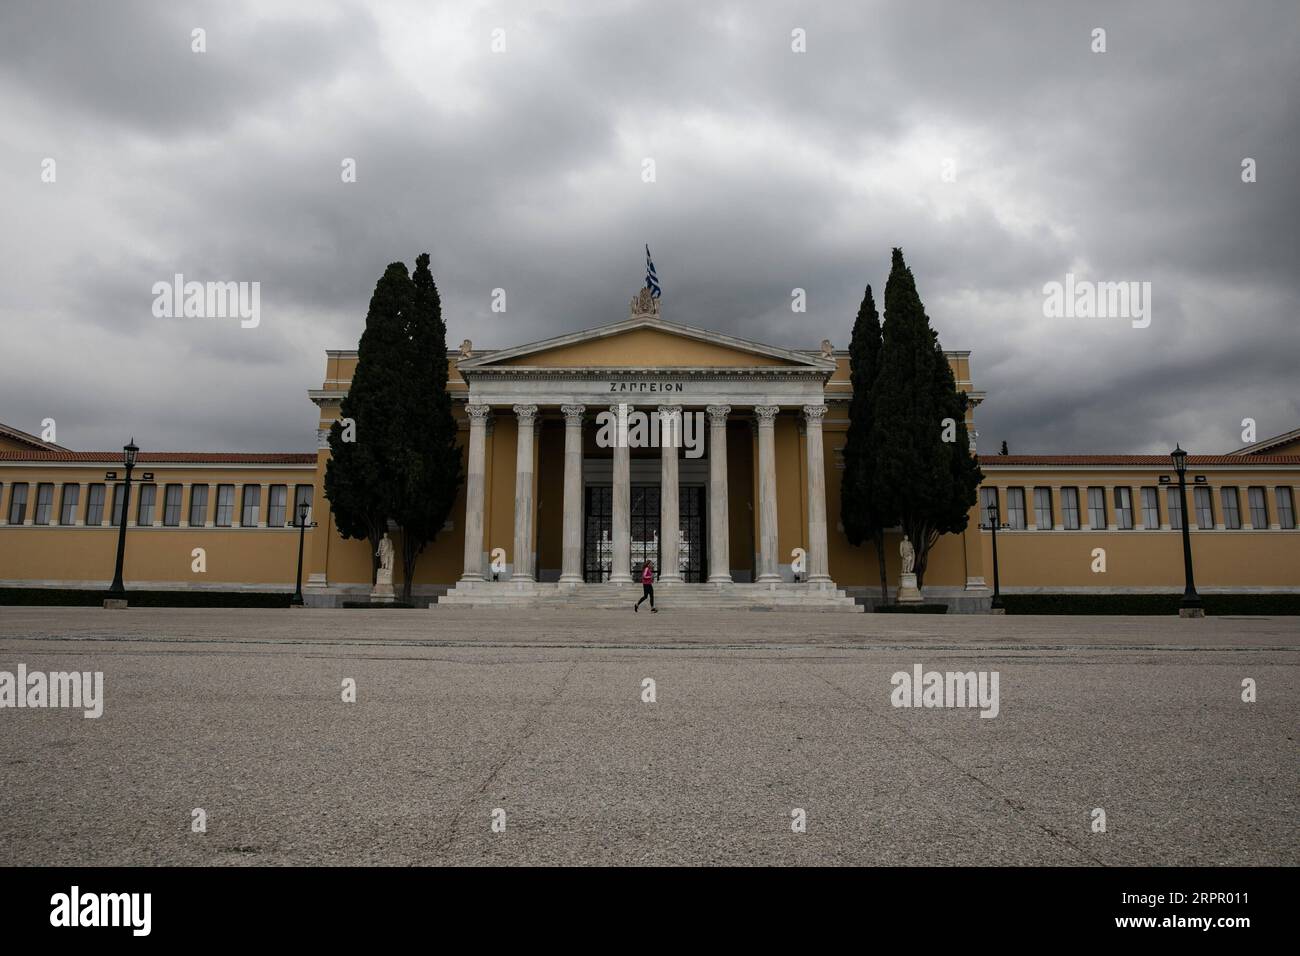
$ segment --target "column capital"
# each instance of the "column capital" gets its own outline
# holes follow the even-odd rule
[[[776,416],[780,413],[780,407],[773,405],[761,405],[754,408],[755,415],[760,425],[773,425]]]
[[[624,402],[609,405],[609,411],[617,416],[622,408],[628,415],[635,410],[635,406],[629,403]]]
[[[662,416],[667,416],[680,414],[684,407],[680,404],[667,404],[657,406],[658,413]]]
[[[803,405],[803,416],[809,425],[820,425],[823,418],[829,409],[825,404]]]
[[[586,407],[585,405],[566,405],[561,405],[561,410],[565,418],[566,425],[571,426],[581,426],[583,423]]]
[[[491,406],[486,404],[466,404],[465,409],[466,413],[471,423],[476,422],[485,422],[489,417],[491,413]]]
[[[518,404],[513,406],[513,410],[518,418],[519,425],[525,427],[533,425],[539,409],[537,405],[533,404]]]
[[[731,406],[727,405],[707,405],[706,410],[709,417],[711,425],[715,427],[725,426],[728,416],[731,411]]]

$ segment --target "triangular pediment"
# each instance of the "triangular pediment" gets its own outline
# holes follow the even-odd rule
[[[636,316],[623,322],[595,329],[561,336],[464,360],[457,366],[463,371],[512,368],[682,369],[687,368],[802,369],[828,371],[835,369],[834,360],[778,347],[766,345],[666,321],[656,316]]]

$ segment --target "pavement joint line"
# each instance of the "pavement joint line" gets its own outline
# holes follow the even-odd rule
[[[201,638],[147,638],[105,635],[1,635],[0,643],[25,640],[50,643],[126,643],[141,644],[309,646],[328,647],[393,647],[541,649],[676,650],[793,650],[803,648],[895,652],[921,650],[952,652],[974,651],[1097,652],[1206,652],[1217,653],[1240,652],[1300,652],[1300,645],[1266,645],[1244,646],[1218,645],[1087,644],[988,644],[976,642],[956,644],[936,644],[920,641],[912,643],[827,643],[814,640],[800,643],[762,642],[714,643],[710,642],[636,643],[590,642],[586,641],[538,642],[423,640],[404,639],[366,640],[357,639],[319,640],[264,638],[217,639]]]
[[[947,764],[963,776],[975,782],[1026,822],[1041,831],[1058,844],[1072,849],[1082,857],[1095,865],[1105,867],[1105,863],[1040,821],[1026,808],[1014,802],[990,783],[962,766],[946,754],[930,746],[921,738],[914,734],[905,724],[891,719],[891,711],[866,707],[867,712],[883,717],[881,724],[906,738],[918,749]],[[809,671],[812,675],[849,701],[860,705],[862,702],[856,699],[841,687],[822,675]]]
[[[438,847],[439,854],[447,854],[456,840],[458,826],[470,804],[477,797],[482,796],[507,763],[521,753],[525,745],[542,725],[541,719],[546,710],[558,702],[577,664],[575,660],[557,682],[554,690],[549,698],[541,703],[532,713],[524,732],[516,738],[512,738],[513,745],[508,747],[502,757],[475,790],[468,793],[455,809],[445,834]]]

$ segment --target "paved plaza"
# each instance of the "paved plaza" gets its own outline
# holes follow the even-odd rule
[[[0,709],[0,862],[19,864],[1171,864],[1299,864],[1300,618],[902,616],[772,612],[490,611],[447,608],[380,611],[0,608],[0,671],[103,671],[104,711],[97,720],[70,709]],[[997,717],[985,719],[976,708],[894,708],[891,674],[925,670],[999,673]],[[206,833],[190,832],[193,810],[205,811]],[[1257,701],[1241,700],[1246,678],[1255,681]],[[1106,832],[1093,832],[1094,810],[1105,810]],[[791,829],[796,809],[806,814],[806,833]],[[355,681],[356,702],[342,700],[346,680]]]

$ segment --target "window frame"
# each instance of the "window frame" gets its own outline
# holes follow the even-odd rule
[[[217,494],[215,516],[215,527],[229,528],[234,527],[235,507],[235,485],[231,483],[218,483],[217,488]],[[227,495],[229,500],[222,501]],[[224,512],[225,520],[221,520]]]
[[[1061,500],[1062,525],[1065,530],[1081,530],[1080,504],[1077,486],[1064,486],[1060,488]]]
[[[1286,530],[1293,530],[1297,527],[1296,519],[1294,495],[1290,486],[1275,486],[1275,505],[1279,528]],[[1289,516],[1289,521],[1283,522],[1283,515]],[[1285,506],[1283,501],[1285,496]]]
[[[1155,486],[1139,486],[1143,523],[1144,530],[1160,530],[1162,526],[1161,518],[1159,488]],[[1152,511],[1154,511],[1155,519],[1154,524],[1148,520]],[[1153,506],[1148,508],[1148,503]]]
[[[1113,507],[1116,520],[1116,527],[1120,530],[1132,530],[1134,526],[1134,513],[1132,495],[1132,488],[1128,486],[1114,486]]]
[[[162,525],[166,527],[179,527],[183,508],[184,489],[183,484],[173,482],[164,484]],[[173,492],[175,492],[175,499],[173,502]]]
[[[1262,486],[1247,486],[1247,510],[1250,516],[1252,528],[1257,530],[1262,529],[1268,529],[1270,525],[1269,518],[1267,489]],[[1262,511],[1263,522],[1256,521],[1259,516],[1259,511]],[[1257,510],[1255,502],[1256,493],[1258,493],[1259,505]]]
[[[1052,488],[1048,486],[1034,486],[1034,507],[1036,527],[1039,530],[1054,530],[1054,506],[1052,498]],[[1041,503],[1041,496],[1045,491],[1046,505],[1045,509]],[[1046,522],[1042,521],[1045,511],[1046,515]]]
[[[267,507],[267,526],[279,528],[288,526],[286,519],[288,512],[288,484],[273,484],[268,486]],[[277,490],[280,494],[280,503],[276,504]],[[275,518],[277,507],[280,513],[279,520]]]
[[[59,521],[59,526],[76,526],[80,504],[80,493],[81,485],[77,482],[65,482],[62,486],[60,498]],[[71,500],[68,499],[71,490]],[[69,508],[72,508],[69,516]]]
[[[1193,509],[1196,519],[1196,530],[1212,530],[1215,526],[1214,503],[1213,487],[1207,485],[1198,485],[1193,488]],[[1202,524],[1202,514],[1203,510],[1208,512],[1208,523]],[[1202,501],[1209,507],[1202,508]]]
[[[1088,486],[1087,490],[1088,500],[1089,526],[1090,530],[1105,530],[1109,527],[1106,503],[1105,486]],[[1098,509],[1100,513],[1100,522],[1096,521]],[[1099,500],[1100,508],[1095,505]]]
[[[47,526],[51,524],[54,516],[54,482],[38,482],[36,498],[33,513],[33,524],[41,526]]]
[[[1006,488],[1007,502],[1007,523],[1010,530],[1027,530],[1027,517],[1024,486],[1014,486]],[[1019,502],[1018,508],[1015,500],[1018,496]],[[1018,514],[1019,522],[1015,521]]]
[[[191,485],[190,494],[187,510],[188,527],[206,527],[209,499],[209,485],[205,483]],[[199,520],[195,521],[195,509],[196,495],[201,501],[201,510],[198,516]]]
[[[21,525],[25,523],[27,514],[27,509],[30,499],[30,483],[24,482],[11,482],[8,515],[8,525]],[[15,519],[15,507],[20,508]]]
[[[1240,530],[1242,526],[1239,488],[1235,486],[1220,486],[1220,503],[1224,526],[1226,530]]]
[[[240,502],[240,528],[258,527],[261,519],[261,485],[254,483],[245,483],[242,487]],[[247,521],[251,507],[253,521]],[[250,491],[253,500],[250,502]]]
[[[152,527],[157,508],[157,484],[153,482],[141,482],[137,496],[137,506],[136,527]]]
[[[85,516],[85,525],[95,527],[102,526],[107,502],[107,496],[105,484],[101,482],[88,483]],[[99,493],[97,502],[95,493],[97,489]],[[92,513],[95,517],[95,521],[91,521]]]

